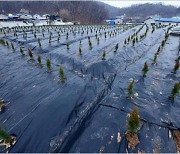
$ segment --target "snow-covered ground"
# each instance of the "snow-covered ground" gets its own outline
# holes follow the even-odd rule
[[[24,26],[31,26],[34,24],[32,23],[27,23],[29,22],[26,23],[22,21],[7,21],[5,22],[0,22],[0,28],[5,27],[9,27]],[[63,22],[55,21],[50,25],[73,25],[73,23],[71,22]],[[42,25],[47,25],[47,22],[45,21],[38,21],[40,22],[35,22],[35,25],[39,26]]]

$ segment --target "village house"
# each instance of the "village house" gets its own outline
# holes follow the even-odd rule
[[[0,21],[8,21],[8,19],[9,19],[7,15],[0,14]]]

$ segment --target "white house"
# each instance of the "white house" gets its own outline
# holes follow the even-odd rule
[[[155,21],[153,18],[148,18],[143,22],[146,23],[148,25],[155,25],[156,22]]]
[[[33,19],[37,19],[41,20],[42,17],[38,14],[34,14],[36,15],[33,15]]]
[[[33,18],[32,15],[27,14],[23,14],[22,16],[21,14],[19,18],[23,20],[29,20]]]
[[[8,16],[1,14],[0,15],[0,21],[7,21],[8,20]]]

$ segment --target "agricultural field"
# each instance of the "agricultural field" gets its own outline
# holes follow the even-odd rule
[[[0,30],[0,124],[1,152],[104,152],[163,152],[174,153],[180,150],[180,106],[180,73],[179,69],[180,61],[180,42],[179,37],[169,35],[170,26],[163,26],[159,27],[146,25],[127,25],[91,25],[57,26],[34,26],[2,28]]]

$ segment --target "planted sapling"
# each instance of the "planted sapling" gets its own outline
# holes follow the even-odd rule
[[[39,37],[38,40],[39,47],[41,47],[41,42]]]
[[[140,125],[140,121],[138,109],[136,106],[131,112],[128,118],[127,127],[127,132],[132,133],[137,133],[138,129]]]
[[[179,60],[176,60],[176,64],[175,62],[173,73],[176,74],[176,72],[179,68],[180,67],[180,63]]]
[[[59,71],[59,76],[61,81],[64,81],[66,78],[64,74],[64,70],[63,70],[62,66],[60,66]]]
[[[39,54],[37,60],[39,65],[41,66],[42,64],[40,55]]]
[[[5,147],[8,148],[16,143],[16,137],[8,134],[8,133],[1,128],[0,129],[0,139],[4,142],[0,144],[3,145],[7,146]]]
[[[143,73],[143,77],[146,77],[146,73],[150,70],[149,69],[147,62],[145,62],[144,65],[143,70],[142,68]]]
[[[20,52],[22,56],[25,55],[24,52],[25,51],[21,48],[23,47],[20,47]]]
[[[13,51],[15,51],[15,48],[13,43],[11,41],[11,46]]]
[[[70,44],[68,42],[66,45],[68,51],[70,49],[69,45],[70,47]]]
[[[46,64],[47,68],[47,72],[50,72],[51,70],[51,63],[50,59],[47,59]]]
[[[31,60],[35,59],[33,58],[33,54],[31,50],[31,49],[28,48],[28,55],[30,56],[30,60]]]
[[[133,42],[133,47],[135,45],[136,39],[134,37],[132,44]]]
[[[79,55],[82,55],[82,50],[79,46]]]
[[[128,141],[128,145],[132,147],[134,147],[138,144],[140,143],[138,137],[137,132],[140,126],[140,119],[139,112],[137,107],[135,107],[128,116],[127,124],[126,137]]]
[[[115,51],[113,52],[117,52],[119,46],[118,43],[117,43],[115,47]]]
[[[107,52],[103,51],[102,58],[102,60],[106,60],[106,53]]]
[[[171,95],[169,97],[170,100],[174,100],[175,96],[179,93],[180,93],[180,82],[176,83],[175,82],[173,89],[171,91]]]
[[[155,53],[154,56],[153,64],[156,64],[157,59],[158,55],[159,54]]]
[[[136,81],[132,80],[129,85],[128,88],[128,98],[133,98],[130,96],[132,96],[134,84],[135,82]]]
[[[5,104],[3,99],[2,101],[0,98],[0,112],[5,108]]]

